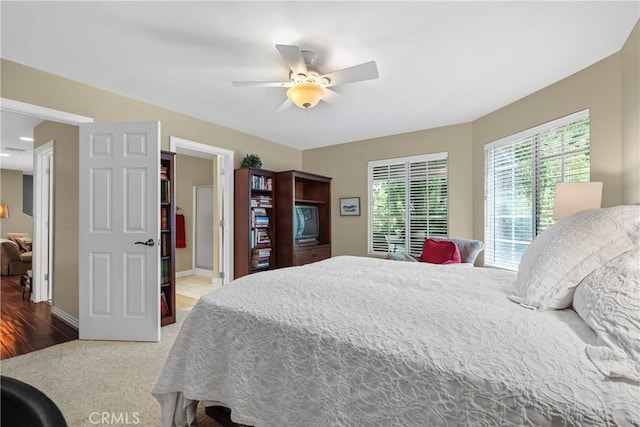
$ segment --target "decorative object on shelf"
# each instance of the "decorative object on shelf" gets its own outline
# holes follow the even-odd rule
[[[603,182],[558,182],[556,186],[554,205],[554,211],[553,218],[557,220],[568,216],[580,211],[589,209],[600,208],[601,205]]]
[[[241,167],[245,168],[249,167],[256,168],[262,168],[262,162],[260,158],[257,154],[249,153],[244,157],[242,162]]]
[[[6,204],[0,204],[0,218],[9,218],[9,214],[8,205]]]
[[[340,198],[340,216],[360,216],[360,197],[351,197],[349,198]]]

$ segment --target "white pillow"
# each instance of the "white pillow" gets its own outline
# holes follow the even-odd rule
[[[532,309],[566,309],[571,303],[575,287],[592,271],[609,260],[634,247],[640,245],[640,206],[628,205],[608,208],[582,211],[561,220],[554,224],[534,239],[524,253],[519,266],[515,295],[508,297],[512,300]]]
[[[623,377],[640,382],[640,248],[635,248],[613,259],[590,274],[576,289],[573,300],[574,309],[597,334],[600,346],[587,346],[586,351],[590,359],[603,374],[609,377]]]

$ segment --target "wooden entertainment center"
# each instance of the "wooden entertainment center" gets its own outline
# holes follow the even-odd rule
[[[234,237],[234,274],[236,278],[267,269],[303,265],[331,257],[331,178],[310,173],[293,170],[280,172],[269,171],[261,169],[244,168],[235,170]],[[311,206],[317,208],[317,238],[307,239],[302,245],[296,238],[294,231],[296,205],[301,206]],[[273,198],[264,215],[268,217],[268,226],[264,228],[268,235],[268,243],[256,244],[254,236],[256,232],[255,213],[255,198]],[[271,251],[268,262],[258,264],[259,268],[255,265],[256,253],[259,249]],[[255,188],[254,183],[260,179],[269,179],[270,185],[266,188]]]
[[[299,266],[331,257],[331,178],[299,171],[292,170],[276,173],[276,217],[278,221],[276,255],[277,267]],[[308,246],[297,244],[294,234],[294,205],[303,205],[314,206],[318,208],[319,233],[316,244]]]

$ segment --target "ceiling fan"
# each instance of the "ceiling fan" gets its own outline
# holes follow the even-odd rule
[[[289,81],[283,82],[253,81],[233,81],[232,84],[237,87],[288,87],[287,98],[276,111],[283,111],[294,105],[307,110],[317,105],[320,100],[330,103],[339,96],[336,92],[328,88],[333,86],[378,78],[378,72],[375,60],[325,74],[320,74],[315,68],[317,61],[317,55],[313,52],[301,50],[296,46],[277,44],[276,48],[290,68]]]

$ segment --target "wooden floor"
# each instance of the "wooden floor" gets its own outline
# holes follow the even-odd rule
[[[51,307],[48,302],[34,303],[22,298],[20,282],[20,276],[0,276],[0,359],[5,359],[76,339],[78,339],[78,332],[66,323],[51,315]]]

